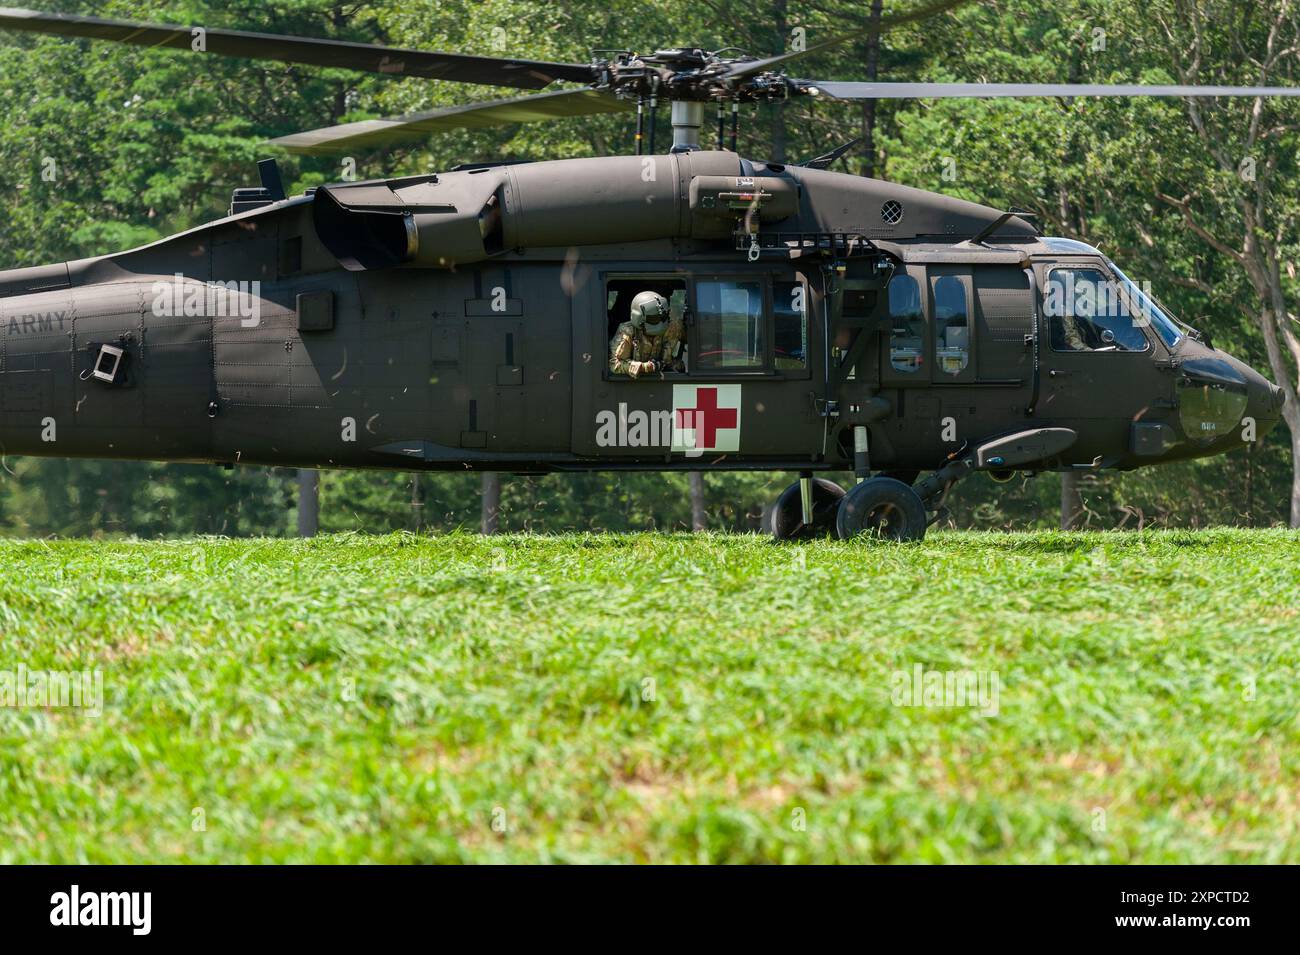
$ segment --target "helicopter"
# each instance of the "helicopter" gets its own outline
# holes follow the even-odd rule
[[[502,471],[523,474],[593,471],[779,471],[798,475],[771,507],[769,530],[778,541],[827,535],[918,541],[944,513],[948,490],[966,476],[1132,468],[1223,453],[1259,439],[1279,420],[1284,392],[1175,316],[1096,247],[1043,233],[1031,216],[828,168],[854,143],[799,164],[743,158],[735,149],[740,104],[822,96],[841,100],[927,97],[1300,95],[1294,88],[1050,84],[866,83],[801,79],[786,74],[790,62],[866,31],[763,59],[727,50],[597,51],[586,65],[456,54],[348,42],[0,9],[0,28],[537,91],[559,81],[581,86],[299,133],[271,141],[291,153],[365,148],[426,137],[442,129],[635,111],[635,154],[534,162],[478,162],[431,174],[328,184],[288,197],[273,158],[259,163],[259,186],[234,190],[228,216],[127,252],[0,272],[0,441],[6,453],[322,468]],[[613,370],[609,345],[646,291],[661,297],[684,332],[680,366],[633,377]],[[964,0],[948,0],[880,21],[878,33],[953,8]],[[668,103],[673,137],[667,153],[654,150],[655,113]],[[708,106],[715,108],[716,142],[702,146]],[[852,471],[848,489],[821,475]]]

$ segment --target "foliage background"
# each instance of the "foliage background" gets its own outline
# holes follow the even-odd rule
[[[0,269],[113,252],[224,215],[231,189],[252,181],[265,139],[284,132],[495,96],[498,91],[301,68],[0,32]],[[965,101],[880,102],[874,112],[875,155],[855,149],[840,168],[1040,214],[1048,231],[1097,243],[1138,280],[1150,280],[1175,311],[1254,366],[1267,370],[1262,340],[1249,315],[1250,290],[1241,275],[1186,230],[1179,215],[1155,197],[1213,188],[1214,167],[1199,149],[1178,101],[1103,100]],[[106,3],[45,2],[45,9],[547,59],[584,61],[592,48],[738,45],[759,55],[785,49],[794,26],[804,26],[810,42],[865,22],[871,6],[852,2],[605,0],[415,0],[411,2],[114,0]],[[1074,0],[1048,6],[1031,0],[996,0],[887,35],[880,53],[880,80],[1177,81],[1178,58],[1155,25],[1178,13],[1179,0]],[[296,485],[291,470],[4,458],[0,470],[0,533],[19,536],[182,533],[279,534],[291,532]],[[1285,427],[1257,448],[1201,462],[1100,477],[1084,487],[1088,527],[1285,523],[1292,462]],[[502,501],[502,526],[523,530],[681,528],[690,524],[685,476],[648,474],[506,478]],[[328,472],[321,483],[323,530],[474,527],[478,520],[478,476],[409,474]],[[408,174],[480,159],[539,159],[631,151],[631,121],[623,116],[440,135],[425,146],[356,157],[360,177]],[[756,111],[743,125],[742,154],[798,161],[860,134],[869,119],[861,105],[818,102]],[[1060,481],[1050,475],[999,486],[978,478],[958,487],[951,502],[958,526],[1027,527],[1055,524]],[[715,529],[751,529],[788,475],[707,475],[708,520]],[[851,43],[799,64],[800,75],[864,79],[865,43]],[[1206,2],[1224,8],[1206,42],[1227,57],[1254,35],[1248,7]],[[341,177],[336,159],[287,157],[281,164],[293,192]],[[1278,141],[1275,192],[1291,204],[1300,193],[1294,140]],[[40,176],[51,157],[59,174],[51,183]],[[1287,262],[1288,294],[1295,293],[1295,265]],[[1286,234],[1282,246],[1291,257],[1295,237]]]

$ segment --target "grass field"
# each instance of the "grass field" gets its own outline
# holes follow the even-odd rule
[[[1300,534],[1272,530],[1061,535],[935,534],[919,547],[829,542],[778,547],[761,538],[676,535],[501,537],[334,536],[311,541],[0,542],[0,671],[103,670],[103,716],[68,707],[0,706],[0,861],[578,861],[1167,862],[1300,861]],[[974,671],[998,683],[997,707],[897,706],[900,678],[923,670]]]

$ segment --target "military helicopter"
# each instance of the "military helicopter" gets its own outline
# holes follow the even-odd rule
[[[426,136],[441,129],[635,110],[636,154],[542,162],[476,163],[429,175],[331,184],[286,197],[273,159],[259,164],[261,186],[235,190],[228,216],[134,250],[0,273],[0,440],[6,453],[331,468],[462,469],[524,473],[606,470],[777,470],[799,475],[771,508],[771,534],[782,540],[835,533],[917,541],[942,513],[948,488],[968,474],[1121,469],[1222,453],[1263,435],[1279,418],[1284,392],[1177,318],[1095,247],[1044,235],[1029,216],[827,169],[848,146],[798,165],[743,158],[734,151],[739,104],[814,96],[851,99],[910,97],[1298,95],[1293,88],[831,82],[788,77],[788,63],[860,33],[768,58],[690,48],[595,54],[587,65],[486,57],[184,26],[166,26],[0,9],[0,28],[532,90],[563,80],[579,87],[295,134],[274,142],[287,150],[355,149]],[[630,377],[611,370],[609,344],[638,294],[658,292],[684,329],[682,370]],[[657,153],[645,122],[667,101],[674,135],[668,153]],[[947,1],[881,21],[880,31],[957,6]],[[700,147],[708,103],[716,110],[715,148]],[[817,474],[849,470],[858,482],[846,490]]]

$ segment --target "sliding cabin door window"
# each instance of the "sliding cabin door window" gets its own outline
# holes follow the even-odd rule
[[[808,323],[807,290],[803,283],[796,281],[776,280],[773,284],[774,363],[777,371],[800,371],[808,368]]]
[[[699,280],[695,283],[696,302],[694,327],[690,331],[695,344],[693,372],[761,370],[767,367],[764,297],[764,281],[760,278],[723,278]]]

